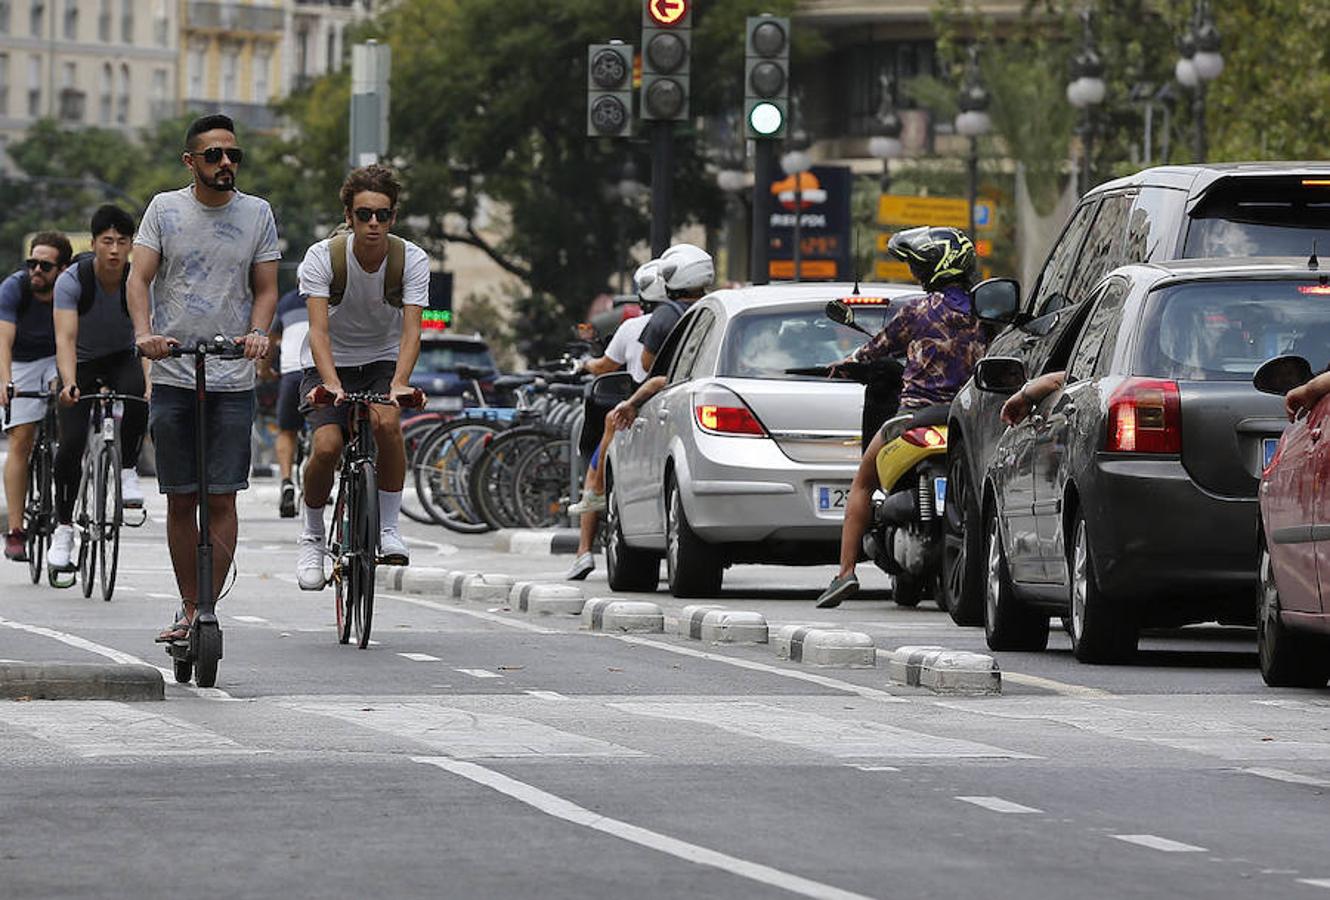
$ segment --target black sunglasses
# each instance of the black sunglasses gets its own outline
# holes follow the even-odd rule
[[[52,271],[57,264],[47,260],[41,260],[34,258],[30,258],[26,260],[26,265],[28,269],[38,268],[45,273]]]
[[[210,147],[203,151],[197,152],[190,152],[191,156],[203,158],[205,162],[211,165],[216,165],[221,161],[223,154],[234,164],[238,165],[243,161],[244,151],[237,147],[224,148],[216,147]]]
[[[356,217],[361,223],[368,223],[372,218],[377,220],[381,223],[388,223],[394,214],[394,209],[390,207],[388,208],[373,209],[367,208],[357,208],[353,211]]]

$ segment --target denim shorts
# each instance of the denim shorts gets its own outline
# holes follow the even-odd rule
[[[159,491],[164,494],[197,493],[195,391],[167,385],[154,385],[150,401],[149,424],[155,451]],[[209,494],[232,494],[247,488],[251,462],[251,434],[256,408],[254,391],[249,390],[234,392],[207,392],[207,481]]]

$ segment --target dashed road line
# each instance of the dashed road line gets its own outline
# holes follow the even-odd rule
[[[438,657],[425,653],[407,652],[399,652],[397,655],[413,662],[438,662],[442,660]]]
[[[558,701],[563,701],[568,699],[566,696],[554,691],[542,690],[527,690],[523,693],[538,699]]]
[[[1043,814],[1042,810],[993,796],[956,796],[956,800],[971,804],[997,813],[1012,814]]]
[[[1080,685],[1071,684],[1039,676],[1003,670],[1002,677],[1004,682],[1048,690],[1058,695],[1091,699],[1102,699],[1115,697],[1112,693],[1104,690]]]
[[[1250,767],[1236,770],[1239,772],[1286,783],[1319,787],[1330,787],[1330,780],[1323,779],[1279,769],[1259,767]]]
[[[872,773],[877,772],[897,772],[901,771],[899,767],[881,765],[877,766],[863,765],[853,767],[860,771]]]
[[[691,843],[620,820],[608,817],[480,765],[453,759],[434,757],[414,757],[412,761],[433,766],[494,790],[548,815],[699,865],[709,866],[743,878],[803,896],[825,900],[868,900],[865,896]]]
[[[268,620],[262,617],[247,615],[235,615],[230,617],[235,621],[247,624],[268,624]]]
[[[1319,888],[1330,889],[1330,878],[1325,878],[1323,879],[1297,879],[1298,883],[1300,883]]]
[[[1115,834],[1109,836],[1124,842],[1163,852],[1209,852],[1206,848],[1188,844],[1149,834]]]
[[[480,679],[496,679],[504,677],[500,674],[483,669],[473,668],[455,668],[454,671]]]

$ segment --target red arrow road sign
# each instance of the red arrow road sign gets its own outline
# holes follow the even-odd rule
[[[678,23],[687,15],[690,4],[689,0],[648,0],[646,8],[649,16],[657,24],[661,26],[671,26]]]

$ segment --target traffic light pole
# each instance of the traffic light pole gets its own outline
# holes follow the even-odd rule
[[[770,245],[769,230],[771,214],[771,194],[770,189],[776,165],[775,142],[771,140],[756,140],[754,155],[753,215],[750,254],[750,278],[753,285],[769,284],[769,253]]]
[[[668,249],[671,240],[673,161],[673,122],[666,120],[650,121],[652,164],[651,191],[651,205],[652,213],[650,238],[653,257],[658,257]]]

